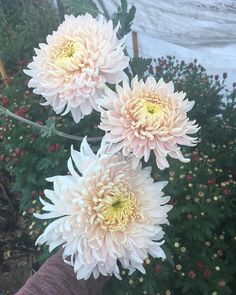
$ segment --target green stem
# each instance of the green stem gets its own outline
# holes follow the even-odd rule
[[[53,134],[55,134],[61,137],[74,140],[81,141],[82,141],[84,137],[81,137],[65,133],[58,130],[54,128],[53,129],[47,126],[38,124],[32,121],[17,115],[6,108],[1,106],[0,107],[0,114],[5,114],[3,115],[9,116],[20,121],[39,129],[43,130],[46,133],[50,135]],[[87,141],[94,142],[100,141],[103,138],[101,137],[87,137]]]
[[[63,22],[64,20],[65,10],[63,4],[61,0],[57,0],[57,5],[59,14],[60,22]]]
[[[103,0],[98,0],[98,2],[100,5],[104,13],[105,16],[109,21],[110,17],[109,13],[104,4]]]

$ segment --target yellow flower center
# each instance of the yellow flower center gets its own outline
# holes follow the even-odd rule
[[[139,204],[137,199],[132,192],[130,192],[124,185],[120,185],[109,192],[109,196],[107,201],[104,205],[103,209],[101,211],[103,221],[108,228],[112,231],[123,231],[126,229],[127,225],[134,221],[139,214],[138,213]],[[106,196],[104,200],[106,202]]]
[[[149,138],[153,139],[152,131],[157,132],[163,124],[163,120],[167,113],[169,108],[168,103],[165,98],[162,97],[161,94],[156,91],[144,91],[142,92],[134,91],[131,97],[127,101],[125,108],[122,109],[123,116],[125,116],[132,123],[131,128],[133,131],[135,136],[142,139]]]
[[[83,62],[84,49],[80,42],[68,42],[55,51],[55,61],[56,65],[68,71],[79,71]]]
[[[76,43],[70,42],[69,42],[65,44],[62,48],[58,49],[56,55],[58,60],[65,59],[73,57],[73,56],[75,53],[77,48],[75,47],[78,47],[74,44]]]
[[[162,104],[149,101],[145,101],[144,104],[145,107],[149,114],[153,115],[154,114],[160,114],[163,110],[164,108]]]

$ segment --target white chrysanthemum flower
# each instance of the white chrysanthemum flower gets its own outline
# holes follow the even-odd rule
[[[167,218],[167,212],[171,209],[171,205],[164,205],[169,201],[169,197],[164,197],[161,191],[167,182],[154,182],[150,174],[152,169],[149,167],[142,169],[140,162],[134,170],[131,165],[132,159],[125,159],[121,153],[115,154],[107,154],[100,150],[95,156],[85,139],[81,145],[80,153],[72,148],[68,166],[71,175],[53,177],[48,180],[54,183],[54,190],[45,190],[45,194],[50,202],[42,200],[43,210],[49,213],[35,214],[37,218],[46,219],[57,218],[52,223],[48,225],[44,232],[38,239],[36,243],[49,245],[49,251],[62,244],[64,245],[63,259],[73,266],[78,279],[88,279],[92,273],[95,279],[101,274],[105,276],[114,274],[118,278],[120,278],[118,262],[131,273],[136,269],[144,273],[145,271],[143,264],[148,255],[155,257],[166,257],[160,246],[163,242],[161,240],[164,234],[160,225],[168,223]]]
[[[167,156],[178,159],[183,162],[187,162],[190,160],[183,157],[179,145],[194,146],[198,139],[188,135],[196,133],[199,129],[194,121],[190,121],[186,113],[191,110],[195,102],[185,99],[186,94],[182,92],[174,92],[174,87],[172,82],[166,83],[162,79],[157,83],[154,77],[148,77],[146,81],[140,80],[136,77],[132,79],[131,88],[125,81],[122,87],[117,84],[116,93],[107,88],[107,94],[105,99],[99,101],[100,105],[105,108],[102,114],[100,128],[108,133],[103,137],[107,142],[111,143],[111,147],[110,151],[115,153],[121,149],[125,157],[131,153],[139,159],[143,158],[147,162],[152,150],[156,157],[156,163],[160,170],[169,167]]]
[[[53,34],[47,37],[47,44],[39,43],[39,49],[35,49],[36,55],[28,66],[29,70],[25,70],[25,73],[32,77],[29,83],[29,87],[33,87],[35,93],[43,96],[46,100],[45,105],[51,105],[57,114],[71,112],[75,122],[78,123],[83,116],[91,113],[93,109],[98,110],[96,99],[101,96],[106,82],[113,83],[117,83],[125,77],[123,70],[128,66],[129,58],[124,55],[124,40],[118,40],[116,34],[118,27],[115,30],[111,21],[107,22],[101,17],[97,20],[87,13],[86,15],[77,17],[71,16],[65,16],[65,20]]]

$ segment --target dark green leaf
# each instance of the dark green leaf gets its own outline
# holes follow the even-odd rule
[[[41,133],[42,137],[47,137],[51,135],[52,135],[55,129],[55,118],[50,118],[46,120],[46,125],[48,128],[48,130],[41,130]]]
[[[133,71],[133,76],[138,75],[139,78],[142,78],[147,70],[149,65],[150,65],[151,61],[152,61],[151,58],[134,57],[131,62],[131,66]]]
[[[131,26],[134,19],[136,10],[135,6],[132,6],[128,11],[127,2],[126,0],[122,0],[121,3],[121,7],[120,5],[117,9],[117,12],[112,15],[111,18],[115,28],[118,24],[119,22],[120,26],[120,27],[118,31],[118,37],[121,38],[131,31]]]
[[[78,15],[83,15],[87,13],[91,14],[94,18],[95,17],[97,16],[99,12],[97,7],[95,3],[91,0],[63,0],[64,3],[68,5],[72,13],[77,16]]]
[[[172,266],[175,266],[175,264],[172,257],[170,256],[172,256],[171,252],[167,247],[165,244],[163,247],[162,245],[163,251],[164,251],[166,255],[166,259],[168,263]]]

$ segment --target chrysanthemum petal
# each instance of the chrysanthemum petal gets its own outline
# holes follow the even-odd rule
[[[44,232],[35,243],[46,243],[51,251],[56,247],[63,244],[63,260],[68,264],[73,266],[78,279],[87,279],[92,275],[96,278],[101,274],[106,276],[114,274],[117,278],[121,279],[118,262],[132,274],[136,269],[145,274],[143,263],[149,254],[158,257],[166,257],[160,247],[164,234],[160,225],[168,223],[167,214],[172,207],[166,204],[170,197],[164,197],[162,190],[167,182],[155,183],[151,176],[151,167],[142,168],[141,162],[137,159],[135,165],[131,165],[135,157],[131,154],[126,160],[121,152],[115,155],[109,152],[109,148],[104,141],[96,156],[92,151],[85,138],[82,143],[79,152],[71,148],[71,157],[68,161],[68,168],[71,175],[53,177],[48,179],[54,186],[54,190],[45,190],[45,195],[51,203],[40,198],[45,213],[34,215],[38,218],[43,219],[58,218],[47,226]],[[80,170],[81,176],[77,173],[76,169]]]
[[[118,85],[116,87],[117,94],[108,89],[106,95],[101,105],[104,109],[102,112],[100,128],[107,132],[105,136],[107,141],[111,143],[111,151],[117,152],[122,149],[123,154],[126,156],[131,153],[139,159],[143,157],[145,162],[148,161],[152,150],[156,157],[156,163],[159,169],[164,169],[169,167],[167,156],[175,158],[183,162],[187,162],[180,150],[180,145],[192,146],[196,144],[196,138],[189,136],[190,134],[194,134],[200,129],[197,125],[187,117],[187,112],[191,110],[195,102],[185,99],[185,93],[181,92],[174,92],[174,86],[172,82],[166,83],[161,78],[157,83],[154,77],[150,76],[145,81],[139,80],[137,76],[131,80],[131,89],[125,81],[122,86]]]
[[[40,43],[38,48],[35,49],[36,56],[34,56],[32,61],[24,72],[31,77],[29,82],[29,86],[34,88],[34,93],[44,96],[46,101],[44,105],[51,105],[56,113],[64,115],[71,111],[73,119],[77,124],[85,115],[89,115],[93,109],[100,110],[96,100],[101,97],[104,92],[106,82],[114,84],[128,78],[123,70],[128,66],[129,59],[124,53],[124,39],[118,40],[116,33],[117,28],[113,29],[112,22],[107,22],[100,17],[98,21],[90,15],[86,14],[78,17],[70,16],[65,16],[65,20],[52,35],[47,36],[46,40],[47,44]]]

